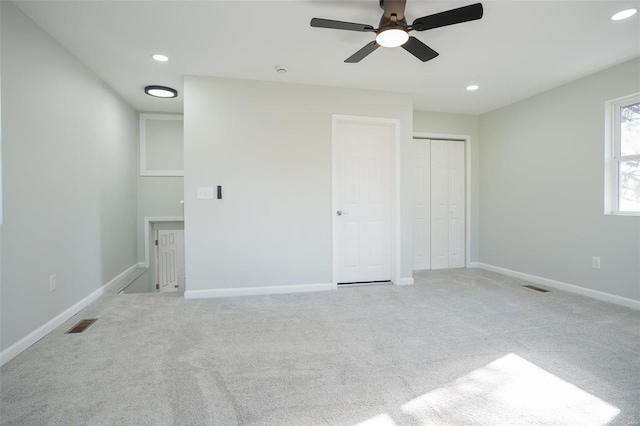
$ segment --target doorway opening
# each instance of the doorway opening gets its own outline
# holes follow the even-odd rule
[[[144,250],[145,260],[141,274],[130,284],[120,292],[127,294],[134,293],[173,292],[184,293],[185,289],[184,234],[184,217],[144,217]]]
[[[152,288],[159,292],[185,292],[185,286],[184,238],[184,227],[182,223],[182,229],[159,229],[165,227],[158,223],[158,229],[155,230],[155,240],[154,261],[151,267],[152,275]]]
[[[167,292],[184,293],[186,283],[185,270],[184,221],[184,217],[144,217],[144,263],[139,263],[139,267],[134,270],[126,279],[126,284],[116,293],[121,294]]]
[[[184,234],[184,218],[145,218],[145,228],[147,235],[145,235],[145,261],[148,266],[148,284],[151,292],[185,292]]]

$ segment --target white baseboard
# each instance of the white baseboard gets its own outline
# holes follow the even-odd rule
[[[414,280],[413,277],[409,277],[407,278],[400,278],[400,279],[397,284],[398,285],[412,285],[414,284]]]
[[[137,265],[138,268],[145,268],[147,267],[145,263],[146,262],[138,262]]]
[[[481,267],[479,262],[470,262],[467,264],[467,268],[469,269],[473,269]]]
[[[332,283],[319,283],[315,284],[291,285],[257,287],[229,288],[185,291],[184,299],[212,298],[238,296],[261,295],[281,294],[323,291],[333,290],[334,287]]]
[[[29,334],[0,353],[0,366],[5,364],[18,355],[79,312],[104,294],[109,287],[115,284],[124,276],[138,267],[138,262],[108,282],[103,285],[95,291],[72,306]]]
[[[603,301],[623,306],[634,309],[640,310],[640,301],[615,295],[570,284],[520,272],[496,266],[478,262],[478,268],[525,280],[537,284],[557,289]]]

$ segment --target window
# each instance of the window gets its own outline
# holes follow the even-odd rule
[[[640,93],[627,97],[607,102],[607,142],[605,188],[605,213],[618,214],[640,215]]]

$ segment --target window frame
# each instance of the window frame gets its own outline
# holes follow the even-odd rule
[[[605,107],[606,112],[605,129],[605,214],[628,216],[640,216],[640,211],[619,211],[619,194],[620,190],[619,177],[619,168],[621,162],[632,160],[640,160],[640,154],[621,156],[621,119],[620,112],[622,108],[636,103],[640,103],[640,92],[632,94],[606,102]]]

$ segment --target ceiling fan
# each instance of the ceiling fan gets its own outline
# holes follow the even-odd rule
[[[311,26],[314,27],[376,33],[376,40],[369,43],[344,61],[348,63],[357,63],[381,46],[388,47],[396,47],[400,46],[423,62],[433,59],[439,55],[438,53],[416,38],[408,34],[411,30],[422,31],[480,19],[483,15],[483,7],[481,3],[474,4],[422,17],[415,20],[408,26],[404,13],[406,0],[380,0],[379,4],[384,11],[377,29],[370,25],[316,18],[311,19]]]

